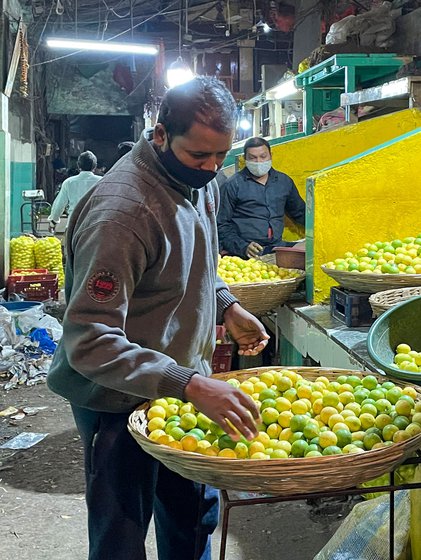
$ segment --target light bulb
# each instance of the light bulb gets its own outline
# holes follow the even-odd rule
[[[178,57],[177,61],[171,64],[167,71],[167,81],[170,88],[186,83],[194,78],[194,75],[190,67],[185,63],[181,57]]]
[[[247,131],[251,129],[251,125],[250,121],[246,118],[242,118],[239,123],[239,127],[244,131]]]

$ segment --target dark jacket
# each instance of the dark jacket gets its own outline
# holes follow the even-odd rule
[[[300,225],[305,225],[305,203],[300,196],[292,179],[284,173],[271,169],[265,186],[254,180],[249,171],[245,168],[226,181],[221,188],[221,202],[217,220],[220,248],[226,250],[230,254],[245,257],[247,246],[253,241],[258,243],[265,248],[270,248],[287,244],[282,239],[285,214]]]

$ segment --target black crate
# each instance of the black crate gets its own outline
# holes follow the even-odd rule
[[[369,301],[369,296],[372,294],[354,292],[341,287],[331,287],[330,300],[331,315],[349,327],[370,326],[374,320],[371,307]]]

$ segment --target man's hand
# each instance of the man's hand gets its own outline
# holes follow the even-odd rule
[[[239,347],[238,355],[254,356],[260,353],[266,347],[269,337],[262,323],[253,315],[241,307],[237,302],[228,307],[224,314],[224,322],[227,329],[231,336],[237,343]]]
[[[246,250],[246,256],[249,258],[257,258],[263,249],[261,245],[256,242],[251,242],[248,246]]]
[[[185,399],[193,403],[196,408],[215,422],[236,442],[239,438],[238,432],[242,434],[246,439],[251,440],[259,434],[255,422],[260,420],[259,412],[253,400],[247,394],[225,382],[196,374],[192,376],[184,391]]]

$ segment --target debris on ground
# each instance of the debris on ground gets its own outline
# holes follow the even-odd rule
[[[18,435],[0,446],[0,449],[26,449],[35,445],[44,439],[48,434],[48,433],[23,432]]]
[[[0,305],[0,377],[6,378],[3,387],[6,391],[24,384],[28,386],[45,381],[57,343],[62,334],[62,327],[57,319],[45,313],[40,309],[30,309],[19,314],[10,312]]]

